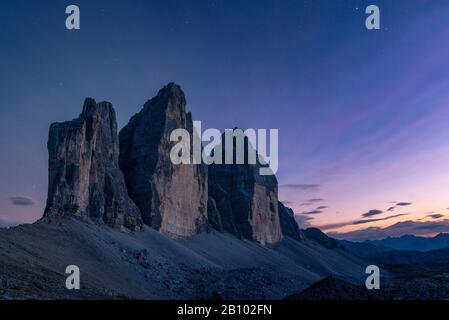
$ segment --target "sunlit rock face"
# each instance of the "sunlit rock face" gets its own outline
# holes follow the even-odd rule
[[[252,240],[263,244],[276,243],[282,239],[278,208],[278,184],[275,175],[260,175],[260,164],[249,164],[246,157],[243,164],[209,164],[209,197],[213,200],[220,219],[219,223],[225,231],[229,232],[241,238]],[[245,138],[245,145],[244,149],[247,155],[248,150],[254,150],[250,143]],[[225,134],[222,137],[222,150],[226,149]],[[236,148],[234,139],[234,153]],[[223,154],[223,163],[224,163],[224,152]],[[208,211],[212,214],[211,210]]]
[[[186,129],[193,137],[193,124],[191,114],[186,112],[186,100],[184,94],[178,85],[170,83],[159,91],[157,96],[148,101],[140,112],[133,116],[129,122],[120,132],[120,167],[124,174],[130,196],[140,209],[144,223],[171,237],[182,237],[194,235],[202,230],[207,224],[208,187],[207,182],[207,166],[203,164],[173,164],[170,158],[170,151],[176,142],[169,141],[171,132],[176,129]]]
[[[128,195],[123,175],[119,168],[118,162],[119,156],[119,147],[115,112],[111,104],[107,102],[96,103],[92,98],[86,98],[81,115],[74,120],[60,123],[53,123],[50,127],[48,143],[49,161],[49,182],[47,203],[44,218],[48,220],[69,215],[86,218],[125,230],[133,230],[140,229],[142,223],[139,210]]]

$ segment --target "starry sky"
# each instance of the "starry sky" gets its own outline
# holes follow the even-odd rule
[[[377,238],[404,234],[431,235],[449,230],[449,4],[446,0],[347,1],[331,0],[298,1],[254,0],[74,1],[5,1],[0,1],[0,226],[11,222],[30,223],[41,217],[44,209],[47,189],[47,157],[46,142],[50,123],[75,118],[80,112],[85,96],[112,102],[118,115],[119,128],[123,126],[134,113],[166,83],[174,81],[183,87],[194,119],[202,121],[203,127],[223,129],[233,127],[279,129],[279,169],[277,173],[281,200],[294,209],[301,227],[316,226],[338,238]],[[65,27],[65,7],[70,4],[79,5],[81,13],[81,30],[68,31]],[[365,29],[365,8],[372,3],[378,5],[381,12],[381,30]]]

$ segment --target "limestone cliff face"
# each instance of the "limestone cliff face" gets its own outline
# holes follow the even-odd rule
[[[115,111],[109,102],[96,103],[93,99],[87,98],[84,104],[83,110],[79,117],[71,121],[60,123],[53,123],[50,127],[48,143],[49,161],[49,182],[47,203],[44,218],[50,220],[57,217],[72,215],[104,223],[114,227],[133,230],[139,229],[142,224],[139,210],[128,196],[123,176],[118,166],[119,148]]]
[[[259,175],[260,164],[249,164],[246,160],[244,164],[213,164],[209,165],[209,196],[215,204],[215,207],[219,214],[220,221],[219,222],[223,229],[239,237],[256,241],[263,244],[268,243],[276,243],[282,239],[282,235],[279,218],[278,205],[278,184],[275,175]],[[245,145],[245,150],[252,147],[246,140]],[[222,150],[225,150],[224,136],[222,136]],[[209,216],[214,215],[213,206],[209,210]]]
[[[249,164],[247,160],[242,164],[173,164],[169,154],[176,143],[169,140],[174,129],[186,129],[190,134],[191,140],[195,133],[191,114],[186,112],[186,102],[184,94],[178,85],[171,83],[160,90],[157,96],[146,102],[142,110],[134,115],[118,136],[115,113],[110,102],[97,103],[92,99],[86,99],[83,110],[78,118],[71,121],[51,124],[48,143],[49,157],[49,189],[44,218],[50,220],[54,218],[70,215],[92,220],[127,230],[135,230],[146,224],[170,237],[187,237],[198,233],[210,226],[220,231],[227,231],[241,238],[256,241],[263,244],[279,242],[284,235],[299,240],[304,238],[294,218],[293,212],[278,201],[278,184],[275,175],[260,175],[261,164]],[[244,142],[245,153],[255,151],[247,138]],[[227,150],[223,135],[222,151]],[[232,140],[235,161],[235,140]],[[222,162],[226,159],[223,153]]]
[[[181,128],[186,129],[193,137],[193,127],[191,114],[186,112],[186,102],[184,94],[178,85],[171,83],[160,90],[156,96],[147,102],[139,113],[132,117],[128,124],[122,129],[119,135],[120,143],[120,167],[124,174],[130,196],[140,209],[144,223],[171,237],[190,236],[199,232],[207,222],[208,189],[207,180],[207,169],[206,165],[182,164],[176,165],[171,162],[170,152],[175,142],[170,142],[170,135],[173,130]]]
[[[305,238],[304,233],[300,229],[295,219],[293,210],[287,207],[281,202],[278,203],[278,208],[281,227],[282,232],[284,236],[287,236],[299,241],[303,241]]]

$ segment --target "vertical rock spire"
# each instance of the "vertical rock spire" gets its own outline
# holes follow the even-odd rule
[[[96,103],[94,99],[86,98],[81,116],[73,120],[61,123],[53,123],[50,127],[48,143],[49,161],[49,182],[47,204],[43,218],[50,219],[70,215],[91,219],[114,227],[130,229],[139,229],[141,225],[140,211],[128,196],[123,176],[118,166],[119,148],[115,111],[110,103],[106,102]]]
[[[172,164],[170,157],[170,151],[175,143],[169,140],[171,132],[176,129],[186,129],[193,136],[193,126],[191,114],[186,112],[186,102],[184,94],[178,85],[171,83],[160,90],[156,96],[147,102],[139,113],[132,117],[128,124],[122,129],[119,135],[120,141],[120,167],[124,174],[129,193],[131,197],[140,209],[144,223],[171,237],[188,236],[198,233],[207,221],[207,167],[202,164]]]
[[[209,192],[210,202],[216,205],[209,208],[209,214],[215,218],[219,212],[220,220],[217,224],[227,231],[239,237],[256,241],[263,244],[268,243],[276,243],[282,239],[282,233],[280,225],[278,202],[278,184],[275,175],[260,175],[260,163],[250,164],[245,156],[256,151],[246,137],[244,141],[245,160],[243,164],[235,164],[236,141],[233,139],[234,164],[213,164],[209,166]],[[223,133],[221,148],[224,162],[224,152],[227,142]]]

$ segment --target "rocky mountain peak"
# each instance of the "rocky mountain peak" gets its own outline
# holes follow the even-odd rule
[[[251,151],[255,151],[249,141],[245,136],[244,141],[244,150],[245,158],[242,164],[236,164],[236,139],[233,139],[232,145],[234,164],[209,164],[209,194],[211,205],[209,209],[209,220],[216,221],[218,212],[219,220],[217,224],[223,229],[241,238],[257,241],[263,244],[279,242],[282,238],[278,207],[278,185],[275,175],[260,175],[259,171],[260,163],[253,164],[249,163],[247,156]],[[224,155],[228,141],[226,143],[226,134],[222,134],[221,148]],[[232,130],[242,130],[237,128]]]
[[[207,169],[206,165],[182,164],[176,165],[171,162],[170,152],[175,143],[170,140],[170,135],[173,130],[182,128],[187,130],[192,136],[194,131],[191,114],[186,112],[186,102],[184,94],[178,85],[171,83],[161,89],[155,97],[146,102],[142,110],[134,116],[126,126],[120,131],[120,166],[124,174],[127,186],[131,197],[140,209],[144,223],[171,237],[188,236],[198,233],[207,222]]]
[[[180,86],[174,83],[169,83],[163,87],[158,91],[157,95],[145,103],[143,108],[139,114],[144,113],[149,113],[158,111],[161,115],[164,111],[167,115],[168,114],[176,115],[176,117],[182,118],[187,115],[186,108],[186,100],[185,95]]]
[[[53,123],[50,127],[48,143],[49,161],[49,182],[47,203],[44,215],[45,219],[50,220],[60,217],[71,215],[104,223],[118,228],[135,230],[140,228],[141,224],[140,212],[128,196],[123,176],[118,165],[119,150],[115,112],[111,104],[107,102],[96,103],[94,99],[88,97],[84,103],[83,110],[79,117],[71,121],[59,123]]]
[[[183,90],[182,91],[181,86],[173,82],[169,83],[163,87],[158,91],[157,96],[159,99],[165,97],[171,98],[172,97],[177,97],[184,101],[184,106],[186,101],[185,96]]]

